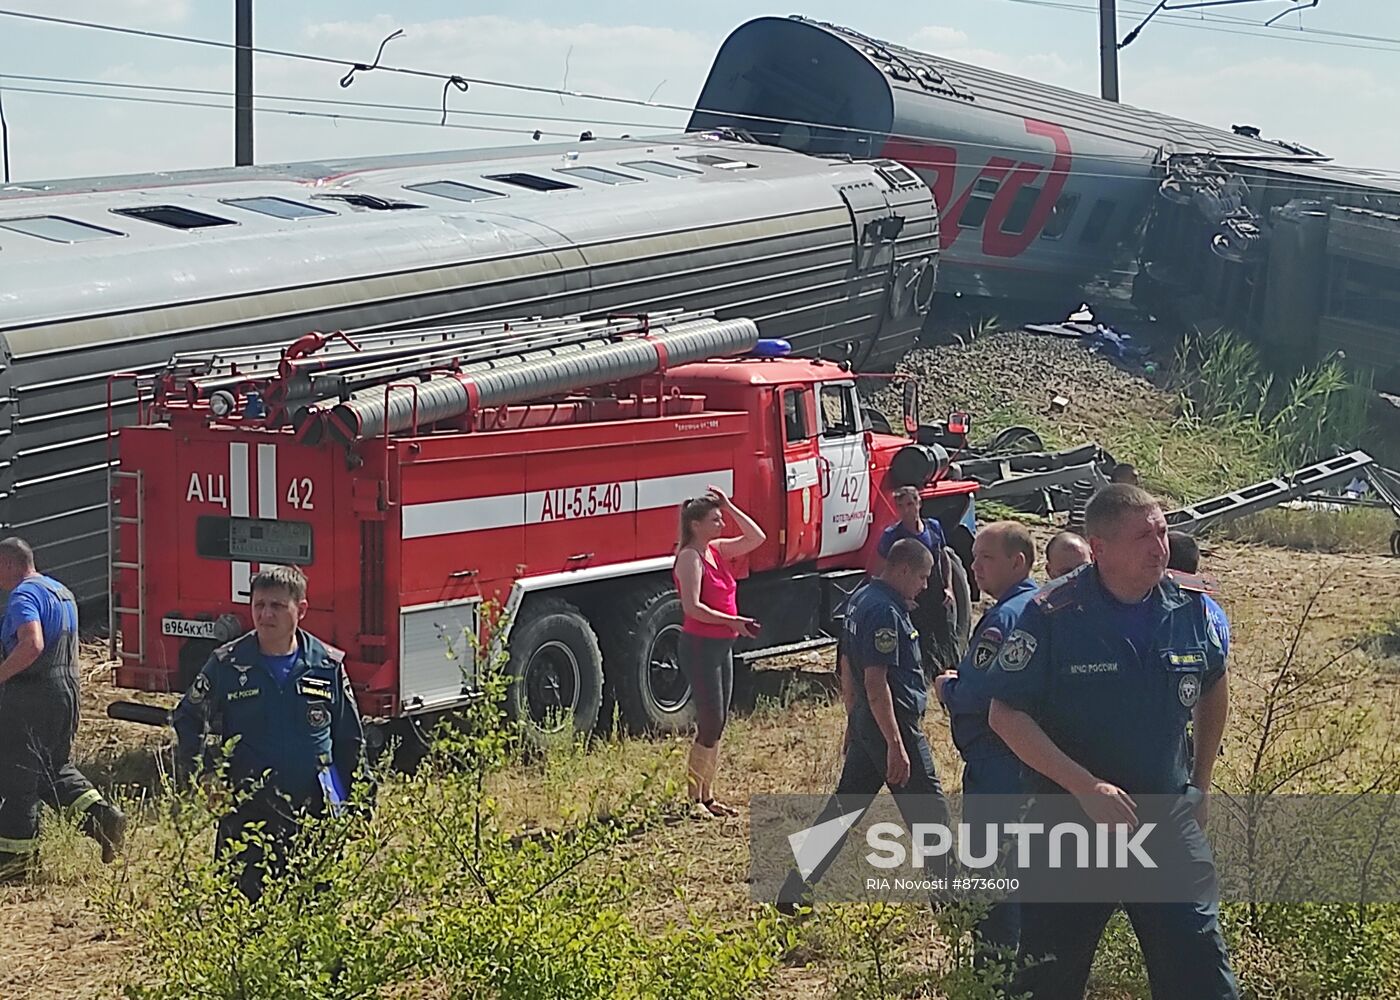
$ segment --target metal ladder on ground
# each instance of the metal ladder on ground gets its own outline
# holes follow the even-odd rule
[[[1207,528],[1311,494],[1330,485],[1349,482],[1359,476],[1368,477],[1374,461],[1368,453],[1357,450],[1298,469],[1290,473],[1254,484],[1171,511],[1166,516],[1168,527],[1189,534],[1195,534]]]
[[[143,662],[146,630],[146,590],[145,586],[146,544],[144,516],[144,484],[142,472],[117,470],[108,464],[108,533],[109,649],[112,660]],[[115,600],[116,573],[129,570],[135,574],[135,606],[119,606]],[[122,526],[132,526],[136,534],[136,558],[134,562],[120,560],[117,545]],[[136,615],[137,633],[133,649],[123,650],[118,639],[118,623],[123,615]],[[123,479],[133,481],[132,500],[134,511],[127,512],[122,509],[120,497],[114,486]]]

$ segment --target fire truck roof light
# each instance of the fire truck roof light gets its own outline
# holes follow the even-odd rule
[[[750,356],[764,358],[785,356],[791,353],[791,345],[789,341],[782,339],[761,338],[757,341],[753,349],[749,352]]]

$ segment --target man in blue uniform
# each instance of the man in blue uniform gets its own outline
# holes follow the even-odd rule
[[[1168,538],[1169,550],[1168,569],[1176,573],[1194,577],[1199,573],[1201,555],[1199,545],[1193,537],[1178,531],[1170,531]],[[1208,592],[1202,595],[1209,621],[1213,623],[1218,633],[1224,654],[1228,656],[1230,635],[1230,628],[1228,620],[1223,609]]]
[[[1068,530],[1059,532],[1049,540],[1046,546],[1046,561],[1045,568],[1047,580],[1054,580],[1069,573],[1092,560],[1092,554],[1087,540],[1080,534]]]
[[[1045,794],[1069,792],[1094,823],[1137,825],[1139,807],[1133,796],[1175,796],[1192,805],[1201,821],[1228,710],[1224,651],[1199,593],[1186,590],[1167,576],[1167,524],[1157,503],[1139,487],[1115,484],[1102,489],[1087,506],[1085,526],[1095,563],[1041,590],[1024,612],[1017,628],[1004,640],[988,675],[991,726],[1027,767],[1028,791]],[[1215,874],[1209,846],[1195,820],[1186,816],[1182,843],[1199,896],[1194,902],[1125,904],[1142,949],[1154,997],[1236,1000],[1238,992],[1219,927]],[[1054,956],[1027,969],[1012,989],[1040,1000],[1082,998],[1098,941],[1116,903],[1031,903],[1022,907],[1021,951],[1030,960]],[[1187,772],[1184,726],[1192,717],[1201,752]]]
[[[267,859],[262,845],[248,843],[239,854],[238,888],[252,901],[261,895],[264,876],[281,868],[289,842],[296,835],[302,814],[337,808],[346,801],[351,782],[362,776],[364,738],[360,718],[339,651],[329,648],[298,626],[307,609],[305,576],[295,567],[266,567],[251,580],[251,603],[255,630],[213,652],[173,715],[182,774],[193,774],[201,765],[206,734],[214,723],[222,740],[238,739],[230,754],[228,779],[246,796],[220,821],[215,853],[222,855],[230,842],[238,840],[252,823],[260,823],[272,857]]]
[[[952,550],[947,543],[945,533],[937,520],[921,517],[922,501],[918,487],[906,486],[894,490],[891,495],[899,519],[883,531],[877,544],[873,575],[878,575],[891,548],[898,540],[914,539],[930,551],[934,560],[929,586],[910,606],[911,619],[920,636],[920,645],[926,676],[931,676],[941,670],[954,665],[960,653],[952,644],[956,599],[953,588]]]
[[[0,540],[0,588],[10,592],[0,636],[0,789],[0,881],[24,875],[37,861],[40,805],[45,801],[56,808],[67,806],[80,811],[83,830],[101,844],[104,861],[112,860],[122,841],[126,818],[102,796],[71,762],[71,748],[79,717],[78,652],[78,615],[73,595],[59,582],[36,571],[31,547],[19,537]]]
[[[973,545],[973,572],[982,591],[995,597],[997,602],[980,618],[972,634],[969,651],[956,669],[939,675],[934,682],[938,698],[949,712],[954,743],[964,759],[962,823],[979,832],[989,823],[1002,824],[1015,821],[1014,798],[1022,790],[1021,762],[987,723],[990,701],[985,680],[1006,636],[1010,635],[1037,588],[1029,576],[1034,564],[1035,543],[1025,526],[1010,520],[984,526]],[[1014,902],[1005,901],[994,904],[976,929],[981,942],[993,949],[1015,950],[1019,936],[1019,910]],[[981,854],[982,844],[973,849]]]
[[[848,714],[845,760],[836,790],[814,825],[853,812],[864,811],[884,785],[889,787],[908,823],[948,823],[947,809],[921,722],[927,701],[927,682],[921,669],[918,634],[910,620],[907,607],[927,585],[933,562],[931,551],[916,539],[901,539],[890,547],[879,575],[859,592],[847,614],[842,647],[847,668],[842,673],[843,694]],[[811,888],[839,854],[842,838],[810,872],[790,871],[777,899],[780,910],[790,913],[810,895]]]

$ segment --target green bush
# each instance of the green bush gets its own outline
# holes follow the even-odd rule
[[[763,913],[729,927],[713,927],[681,914],[662,928],[638,926],[627,912],[637,886],[636,868],[624,858],[627,843],[674,811],[674,791],[660,786],[655,772],[640,775],[628,796],[604,813],[570,818],[556,829],[522,832],[506,829],[487,787],[490,775],[519,763],[518,740],[500,721],[495,698],[486,698],[467,713],[464,724],[439,727],[428,758],[413,777],[383,774],[374,813],[309,822],[291,855],[289,873],[270,882],[262,899],[251,905],[234,889],[233,872],[210,857],[211,830],[218,810],[206,794],[175,796],[153,832],[161,849],[139,853],[103,900],[110,915],[138,941],[137,982],[125,990],[132,1000],[295,997],[329,1000],[363,996],[545,998],[733,998],[753,995],[796,939],[788,924]],[[490,681],[493,695],[504,689],[500,678]]]

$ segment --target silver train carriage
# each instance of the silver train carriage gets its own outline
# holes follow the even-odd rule
[[[794,16],[757,18],[734,29],[718,51],[690,122],[691,129],[740,128],[761,142],[811,153],[892,158],[917,171],[932,189],[942,217],[939,293],[1078,305],[1081,285],[1131,261],[1137,234],[1152,205],[1171,156],[1198,154],[1249,162],[1312,163],[1324,158],[1314,151],[1202,125],[880,41],[850,29]]]
[[[755,319],[764,336],[789,338],[798,352],[848,358],[867,369],[889,365],[910,346],[933,297],[939,222],[929,190],[915,174],[893,162],[852,163],[693,133],[671,138],[587,142],[16,185],[0,191],[0,530],[29,538],[41,563],[85,601],[106,596],[108,376],[121,372],[154,373],[176,353],[293,340],[308,332],[526,316],[696,308]],[[134,418],[134,388],[125,380],[114,385],[118,423]]]

